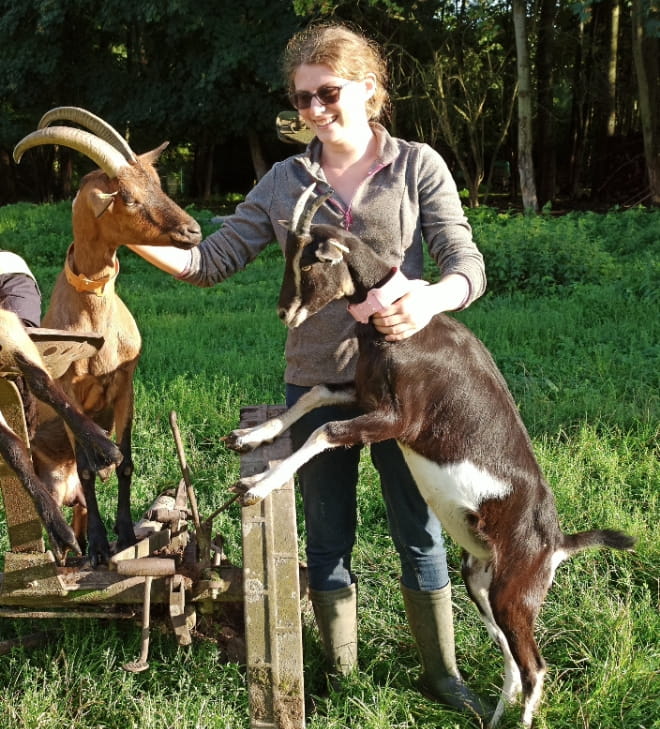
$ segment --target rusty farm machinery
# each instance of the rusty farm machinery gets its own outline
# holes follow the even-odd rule
[[[42,527],[33,504],[16,476],[0,459],[0,481],[10,548],[4,555],[4,572],[0,573],[0,617],[42,619],[98,618],[103,620],[132,618],[141,620],[141,653],[123,668],[136,672],[148,669],[150,628],[156,614],[164,615],[179,646],[191,644],[199,619],[209,621],[224,604],[241,604],[245,628],[245,657],[251,729],[296,729],[304,726],[304,702],[301,603],[305,576],[299,565],[293,483],[277,491],[259,504],[241,509],[242,567],[235,567],[223,559],[222,538],[214,534],[213,523],[224,506],[206,517],[200,515],[174,413],[169,416],[183,478],[176,486],[159,494],[135,526],[138,544],[114,554],[108,566],[93,570],[85,558],[71,557],[60,567],[44,543]],[[93,334],[83,335],[45,329],[34,329],[29,332],[54,376],[73,360],[90,355],[101,344]],[[0,380],[0,408],[9,425],[28,444],[21,398],[12,378],[16,373],[2,373]],[[241,476],[256,473],[287,455],[288,441],[284,438],[241,457]],[[241,412],[241,427],[251,427],[280,412],[280,406],[245,407]],[[5,641],[0,648],[10,649],[12,641]],[[20,642],[29,646],[29,635]]]

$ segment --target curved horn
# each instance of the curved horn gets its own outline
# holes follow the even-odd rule
[[[311,201],[311,195],[317,183],[314,183],[306,188],[296,203],[293,214],[290,229],[300,236],[305,236],[309,235],[311,224],[313,217],[317,211],[326,200],[335,192],[331,189]]]
[[[136,156],[125,139],[109,124],[99,117],[85,109],[79,107],[64,106],[54,108],[44,114],[38,124],[38,129],[46,128],[55,121],[70,121],[83,127],[110,144],[116,149],[122,153],[126,160],[132,163],[136,162]]]
[[[306,205],[303,216],[301,216],[300,225],[300,231],[302,235],[309,235],[312,220],[319,208],[323,205],[325,201],[331,197],[334,191],[331,189],[318,197]]]
[[[309,200],[317,183],[313,183],[306,188],[296,202],[293,212],[291,220],[289,224],[289,229],[297,233],[299,232],[299,223],[308,200]]]
[[[116,177],[120,169],[129,165],[123,155],[107,142],[84,130],[65,127],[55,126],[35,131],[22,139],[16,146],[13,153],[14,160],[18,165],[24,152],[36,146],[50,144],[67,146],[86,155],[92,160],[111,178]]]

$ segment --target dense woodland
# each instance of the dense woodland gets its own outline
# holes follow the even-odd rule
[[[220,0],[207,4],[186,0],[97,3],[85,0],[0,0],[0,203],[66,199],[91,163],[73,151],[46,147],[27,155],[19,167],[10,158],[15,142],[34,129],[43,112],[58,105],[83,105],[124,132],[137,153],[171,140],[160,169],[171,193],[186,199],[207,201],[226,192],[246,192],[271,163],[295,151],[277,140],[274,121],[277,112],[288,107],[279,61],[287,37],[311,20],[333,18],[352,22],[383,45],[389,58],[392,103],[387,124],[394,134],[428,142],[445,156],[469,205],[517,206],[528,209],[660,204],[660,10],[656,0],[325,0]]]

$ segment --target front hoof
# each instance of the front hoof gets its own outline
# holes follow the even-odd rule
[[[242,507],[246,507],[256,505],[264,499],[260,496],[255,494],[248,491],[240,497],[239,501]]]
[[[61,567],[65,565],[68,552],[73,552],[75,556],[79,557],[82,556],[82,551],[75,537],[70,540],[62,541],[50,536],[50,546],[57,565]]]
[[[58,565],[62,567],[65,563],[67,554],[70,550],[77,556],[81,556],[82,552],[77,540],[73,531],[63,518],[56,520],[47,527],[47,532],[51,549]]]
[[[243,506],[251,506],[258,503],[262,500],[262,497],[252,491],[250,486],[242,481],[238,481],[231,487],[231,491],[239,495],[239,503]]]
[[[222,442],[224,442],[225,446],[234,452],[242,454],[250,452],[254,450],[254,446],[248,443],[243,440],[243,434],[241,430],[236,430],[228,435],[221,438]]]
[[[108,437],[104,436],[101,440],[97,441],[95,445],[93,461],[93,467],[96,472],[119,466],[123,459],[123,455],[118,446]]]

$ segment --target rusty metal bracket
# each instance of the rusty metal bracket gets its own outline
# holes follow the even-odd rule
[[[147,659],[149,650],[150,632],[151,589],[154,578],[162,577],[171,578],[176,574],[175,560],[152,557],[147,558],[129,559],[122,560],[117,563],[117,572],[121,575],[135,577],[144,576],[144,587],[142,621],[141,652],[139,658],[124,665],[124,669],[131,672],[141,672],[147,670],[149,666]]]
[[[193,607],[186,606],[185,593],[185,583],[182,575],[176,574],[169,581],[169,611],[170,621],[177,640],[178,645],[185,646],[192,644],[192,639],[191,630],[194,629],[196,622],[196,613]]]

